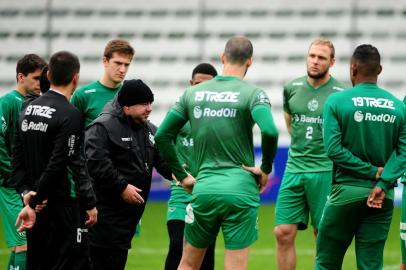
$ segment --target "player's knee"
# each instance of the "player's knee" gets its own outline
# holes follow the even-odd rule
[[[274,234],[279,244],[287,244],[292,243],[294,242],[295,234],[295,230],[291,226],[287,226],[279,225],[274,228]]]

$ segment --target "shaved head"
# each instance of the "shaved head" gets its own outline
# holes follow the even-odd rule
[[[352,56],[351,63],[357,65],[358,72],[364,76],[376,76],[381,72],[380,56],[379,52],[377,48],[369,44],[364,44],[357,47],[354,52]]]
[[[224,52],[224,55],[230,64],[240,64],[240,65],[244,64],[247,60],[251,58],[253,54],[253,47],[251,41],[244,37],[234,37],[227,41]]]

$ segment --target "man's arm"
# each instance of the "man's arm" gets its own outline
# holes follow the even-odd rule
[[[291,115],[289,113],[285,112],[284,111],[284,116],[285,122],[287,129],[288,133],[291,134]]]
[[[278,131],[274,123],[273,118],[271,111],[270,106],[264,105],[257,105],[252,110],[251,114],[254,120],[258,125],[261,131],[261,138],[262,160],[261,169],[264,173],[269,174],[272,169],[272,165],[276,152],[277,148],[278,136]]]
[[[323,122],[324,142],[326,150],[328,156],[334,163],[336,165],[350,172],[354,176],[366,179],[376,179],[378,169],[379,168],[371,164],[362,160],[356,156],[341,144],[342,140],[342,134],[341,130],[333,104],[330,104],[328,99],[324,106],[323,117]]]
[[[128,184],[124,178],[113,165],[113,163],[110,157],[109,146],[108,148],[109,141],[107,131],[102,125],[96,123],[87,129],[85,137],[85,142],[86,164],[90,177],[97,181],[97,186],[115,193],[120,194],[125,190]]]
[[[11,176],[12,180],[11,182],[13,187],[16,189],[19,194],[25,193],[27,191],[32,190],[31,182],[29,184],[26,174],[26,166],[24,156],[24,152],[20,135],[19,128],[15,130],[14,140],[12,150],[12,172]]]
[[[385,164],[384,169],[381,176],[378,181],[377,186],[381,187],[385,192],[392,187],[399,177],[406,174],[406,123],[404,123],[401,126],[400,132],[398,140],[396,144],[396,148],[394,152],[391,156],[387,163]],[[406,116],[406,111],[405,114]]]
[[[7,179],[9,179],[11,172],[12,169],[11,164],[11,158],[8,152],[6,142],[6,138],[8,130],[9,124],[7,113],[7,108],[2,99],[0,99],[0,125],[1,123],[0,129],[1,127],[0,134],[0,180],[2,177],[3,181],[7,181]],[[0,181],[0,185],[2,184]]]
[[[184,125],[187,121],[177,111],[172,109],[169,112],[160,126],[157,131],[155,138],[156,143],[163,158],[168,164],[176,178],[181,181],[189,175],[185,171],[176,153],[175,144],[175,140],[180,130]]]

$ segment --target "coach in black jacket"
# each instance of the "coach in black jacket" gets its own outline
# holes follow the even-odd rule
[[[98,214],[98,223],[90,229],[90,251],[94,269],[124,269],[128,253],[136,226],[142,216],[150,189],[153,166],[167,179],[171,179],[171,172],[159,155],[154,139],[156,127],[147,120],[149,115],[152,110],[153,94],[149,87],[140,80],[125,81],[116,99],[107,103],[101,115],[91,123],[86,131],[85,138],[86,164],[90,175],[94,182],[94,188],[96,193]]]

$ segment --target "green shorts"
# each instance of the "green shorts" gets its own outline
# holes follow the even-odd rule
[[[17,217],[23,206],[20,196],[15,189],[8,188],[4,187],[0,187],[0,213],[2,217],[4,228],[6,243],[9,248],[19,246],[26,244],[26,236],[25,232],[19,233],[15,224]]]
[[[355,239],[355,248],[357,267],[358,270],[382,269],[384,247],[389,230],[393,211],[393,200],[389,199],[385,199],[381,209],[377,209],[369,208],[366,203],[368,195],[373,188],[358,187],[346,185],[333,185],[331,193],[325,207],[319,228],[316,247],[316,270],[329,269],[341,269],[344,256],[353,239]]]
[[[402,199],[401,217],[400,226],[400,236],[401,246],[402,260],[402,264],[406,264],[406,190],[405,186],[403,186]]]
[[[171,194],[170,198],[168,202],[167,219],[167,221],[174,220],[180,220],[184,221],[185,220],[186,210],[186,206],[190,203],[191,199],[192,198],[190,194],[186,192],[183,188],[175,187],[171,187]]]
[[[281,185],[278,195],[275,211],[276,221],[276,225],[287,224],[298,224],[298,229],[303,230],[307,228],[310,214],[312,228],[317,229],[328,195],[331,189],[332,177],[332,171],[327,172],[311,173],[285,173]]]
[[[191,203],[186,207],[185,230],[185,235],[186,241],[196,248],[205,248],[215,241],[220,228],[222,229],[226,249],[235,250],[246,248],[256,241],[258,237],[258,212],[259,202],[247,197],[234,195],[222,195],[200,194],[194,196]]]

